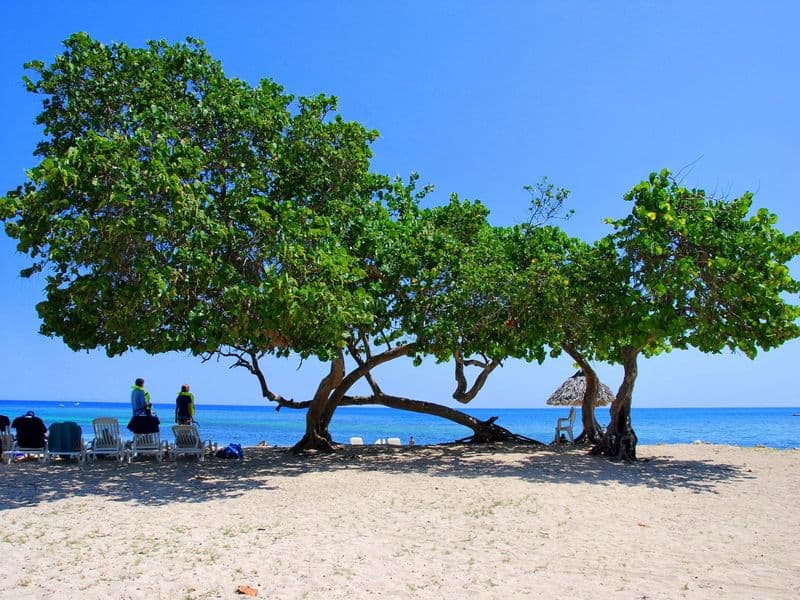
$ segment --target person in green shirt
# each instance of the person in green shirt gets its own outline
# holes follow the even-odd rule
[[[179,424],[190,424],[194,422],[195,407],[193,394],[189,391],[191,387],[187,384],[183,384],[179,393],[176,399],[175,418],[175,422]]]

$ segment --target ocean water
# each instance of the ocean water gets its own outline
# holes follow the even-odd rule
[[[691,443],[697,440],[709,443],[782,448],[800,448],[800,408],[639,408],[633,407],[632,420],[640,444]],[[270,445],[290,446],[302,437],[305,427],[305,411],[284,408],[278,412],[273,405],[255,406],[201,405],[197,407],[197,418],[203,438],[225,445],[233,442],[251,446],[263,441]],[[336,411],[330,430],[335,440],[345,442],[352,436],[361,436],[367,444],[379,438],[398,437],[406,444],[411,435],[419,445],[449,442],[471,435],[471,430],[444,419],[381,407],[342,407]],[[31,409],[48,425],[60,421],[76,421],[81,427],[87,440],[92,438],[92,418],[117,417],[124,431],[130,417],[129,403],[64,402],[0,400],[0,413],[13,419]],[[556,419],[567,415],[567,408],[547,408],[529,409],[473,409],[464,411],[480,419],[498,416],[497,424],[517,433],[545,442],[552,441]],[[161,420],[162,438],[172,442],[173,406],[156,404],[155,410]],[[604,425],[609,421],[608,408],[596,410],[598,421]],[[579,433],[580,425],[578,421],[575,433]]]

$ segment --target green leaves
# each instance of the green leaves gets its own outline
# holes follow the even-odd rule
[[[353,322],[370,322],[370,304],[355,284],[363,277],[360,261],[345,249],[363,234],[359,225],[378,216],[370,197],[378,180],[368,173],[369,145],[376,133],[332,115],[336,102],[323,96],[300,100],[296,110],[279,85],[263,79],[256,88],[226,76],[197,39],[174,45],[158,40],[138,49],[119,44],[105,45],[79,33],[66,40],[64,53],[51,64],[29,62],[36,77],[28,78],[28,89],[45,97],[38,121],[46,133],[36,152],[42,159],[24,186],[1,201],[6,229],[36,261],[26,274],[43,269],[53,274],[46,287],[46,300],[39,307],[44,333],[61,336],[73,348],[105,347],[112,355],[133,347],[153,352],[181,349],[204,352],[224,344],[284,348],[289,344],[300,353],[330,353]]]

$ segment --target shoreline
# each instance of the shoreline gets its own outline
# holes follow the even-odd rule
[[[647,408],[638,417],[634,414],[634,426],[641,444],[672,443],[691,443],[697,440],[712,443],[728,443],[752,446],[760,444],[778,448],[800,447],[798,417],[790,417],[791,411],[773,408],[655,409]],[[264,440],[271,445],[291,446],[301,439],[305,431],[305,415],[300,411],[278,413],[269,407],[226,407],[217,409],[200,405],[198,417],[202,439],[212,439],[222,446],[234,442],[247,447]],[[338,442],[348,442],[350,437],[356,436],[371,444],[379,438],[398,437],[406,444],[412,435],[418,444],[448,443],[471,434],[469,429],[439,418],[371,407],[345,407],[331,425],[330,432]],[[130,405],[110,403],[104,408],[82,403],[80,407],[60,407],[51,401],[44,406],[33,406],[23,403],[10,403],[1,413],[14,417],[31,409],[49,425],[56,422],[75,421],[81,426],[87,443],[93,436],[91,419],[98,416],[118,418],[124,437],[129,438],[125,425],[130,418]],[[483,420],[492,416],[499,416],[498,423],[512,432],[547,443],[552,440],[556,418],[566,416],[566,411],[559,408],[532,408],[528,409],[471,409],[467,411]],[[169,442],[172,436],[170,412],[159,408],[162,438]]]
[[[630,466],[587,455],[581,448],[496,444],[492,447],[461,445],[421,446],[348,446],[336,453],[299,458],[277,447],[248,447],[244,459],[165,462],[143,459],[121,467],[108,460],[87,466],[22,462],[2,467],[5,479],[0,495],[5,527],[0,543],[7,559],[0,565],[0,597],[118,598],[237,598],[236,586],[251,585],[264,598],[474,597],[483,598],[575,597],[650,598],[796,598],[800,593],[797,498],[800,494],[800,450],[704,444],[639,445],[640,461]]]

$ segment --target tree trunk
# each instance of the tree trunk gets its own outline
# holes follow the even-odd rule
[[[450,420],[472,430],[473,435],[456,441],[466,443],[512,442],[543,445],[537,440],[511,432],[495,423],[497,416],[483,421],[453,408],[433,403],[389,395],[381,393],[370,396],[343,396],[336,405],[343,406],[381,405],[391,408],[426,414]],[[321,422],[307,416],[307,430],[305,436],[290,450],[296,454],[310,449],[332,452],[335,448],[326,429],[323,431]],[[310,411],[317,399],[310,402],[298,402],[282,400],[278,408],[282,406],[298,409],[306,408]],[[321,403],[326,407],[328,403]]]
[[[384,394],[368,396],[343,398],[340,405],[345,406],[378,404],[392,408],[426,414],[450,420],[472,430],[474,435],[456,441],[468,443],[482,443],[515,441],[516,442],[543,445],[539,441],[513,433],[495,423],[498,417],[492,417],[484,421],[455,409],[443,405]]]
[[[622,350],[624,376],[615,400],[611,407],[611,420],[604,436],[591,450],[591,454],[608,456],[614,459],[630,462],[636,461],[636,447],[638,439],[632,427],[630,414],[634,384],[638,373],[637,368],[637,356],[641,349],[628,347]]]
[[[324,417],[325,411],[332,392],[341,384],[344,378],[344,357],[341,352],[332,362],[329,374],[321,381],[315,394],[308,408],[306,416],[306,431],[303,437],[292,447],[291,451],[297,453],[308,450],[318,450],[326,452],[333,452],[334,450]]]
[[[569,343],[563,342],[562,349],[574,359],[581,369],[584,375],[586,385],[581,407],[582,431],[575,439],[576,444],[592,443],[596,444],[602,439],[603,431],[596,419],[595,412],[596,400],[600,385],[598,376],[592,367],[582,354]]]

